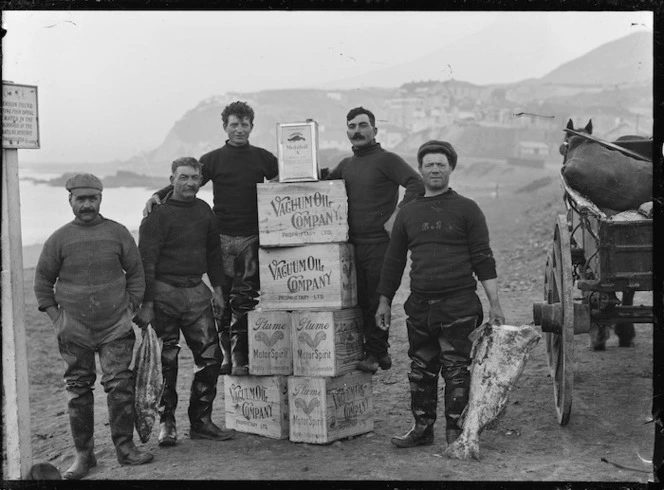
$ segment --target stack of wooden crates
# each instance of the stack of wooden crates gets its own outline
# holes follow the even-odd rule
[[[226,417],[226,427],[278,439],[288,438],[294,442],[324,444],[373,430],[373,393],[372,376],[355,369],[363,354],[362,315],[357,305],[357,288],[353,246],[348,242],[347,197],[343,180],[266,183],[257,185],[259,225],[259,270],[261,285],[259,306],[248,315],[249,347],[249,377],[226,376],[224,380]]]

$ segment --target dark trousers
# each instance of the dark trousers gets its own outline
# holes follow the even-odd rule
[[[364,349],[367,354],[378,356],[387,352],[389,347],[388,339],[389,333],[379,328],[375,322],[375,315],[379,302],[379,296],[377,292],[383,261],[389,242],[372,244],[354,244],[357,281],[358,305],[362,311],[364,335]]]
[[[445,381],[445,415],[448,428],[456,426],[456,421],[467,404],[470,381],[469,365],[472,343],[467,336],[484,321],[481,302],[474,291],[469,292],[430,301],[412,293],[404,304],[404,309],[407,316],[407,327],[409,342],[408,354],[411,360],[411,370],[408,376],[411,390],[411,407],[417,425],[432,426],[436,419],[438,375],[442,375]]]
[[[240,365],[245,364],[248,353],[247,313],[256,307],[260,286],[258,259],[258,236],[231,236],[222,234],[220,237],[225,277],[225,281],[222,285],[222,290],[226,304],[223,316],[218,326],[220,337],[223,343],[230,342],[230,336],[234,337],[233,342],[233,353]]]
[[[167,418],[173,420],[178,398],[176,387],[178,368],[179,340],[180,330],[192,352],[196,368],[192,383],[188,414],[192,425],[210,418],[212,404],[216,395],[216,385],[221,362],[221,352],[211,306],[212,293],[202,281],[197,287],[185,288],[176,287],[156,280],[155,299],[154,303],[155,317],[152,324],[159,338],[163,339],[162,356],[162,368],[165,384],[160,406],[162,420]]]

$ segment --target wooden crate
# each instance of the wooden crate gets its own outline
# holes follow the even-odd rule
[[[337,377],[302,377],[292,376],[288,378],[288,392],[290,416],[290,440],[294,442],[325,444],[348,437],[372,431],[374,426],[372,375],[368,373],[354,371],[348,374]]]
[[[289,410],[287,398],[287,378],[283,376],[227,376],[224,379],[225,411],[225,422],[227,428],[232,428],[240,432],[250,433],[276,439],[283,439],[289,436]]]
[[[359,308],[350,308],[330,311],[318,311],[308,310],[294,311],[292,315],[292,330],[291,334],[293,366],[293,375],[298,376],[339,376],[355,369],[363,354],[363,340],[362,313]]]
[[[264,309],[289,310],[319,308],[342,308],[355,306],[357,302],[357,287],[353,245],[346,243],[340,244],[318,244],[295,247],[275,248],[259,248],[259,270],[261,286],[260,295],[260,307]]]
[[[347,242],[349,238],[347,215],[348,211],[347,196],[344,182],[340,180],[291,183],[269,183],[257,184],[257,195],[259,230],[259,242],[262,247],[278,247],[322,243]]]
[[[253,310],[248,313],[248,343],[249,371],[251,375],[289,375],[293,373],[291,335],[292,325],[291,312],[282,310]]]

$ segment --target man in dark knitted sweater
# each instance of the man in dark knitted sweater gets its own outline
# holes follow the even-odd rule
[[[199,160],[203,166],[201,186],[211,180],[213,184],[214,213],[219,217],[220,232],[225,278],[222,288],[226,302],[223,318],[219,319],[219,336],[223,352],[222,374],[248,375],[248,339],[246,314],[255,307],[260,287],[258,268],[258,221],[256,184],[275,179],[278,174],[278,162],[276,157],[267,150],[249,145],[248,138],[253,128],[254,110],[245,103],[237,101],[227,106],[222,113],[223,127],[229,137],[225,145],[202,156]],[[158,203],[173,188],[169,185],[155,194],[147,203],[145,213],[149,213],[154,203]]]
[[[446,142],[432,140],[422,145],[418,151],[417,157],[425,188],[425,195],[404,206],[396,216],[388,249],[384,260],[379,287],[380,303],[376,315],[376,322],[387,330],[391,320],[391,302],[400,284],[409,251],[411,252],[410,295],[404,305],[409,339],[411,406],[416,424],[404,437],[393,437],[392,443],[401,448],[433,444],[433,426],[437,416],[437,386],[439,373],[445,380],[445,410],[447,443],[452,443],[461,432],[456,422],[468,401],[470,378],[469,372],[471,343],[467,335],[483,322],[482,305],[476,293],[477,282],[474,276],[481,282],[489,301],[489,322],[504,323],[504,318],[498,298],[496,269],[484,215],[475,202],[458,194],[449,187],[449,178],[456,166],[457,156],[452,146]]]
[[[133,372],[130,368],[135,338],[131,320],[133,312],[141,305],[145,288],[144,275],[138,248],[132,236],[124,226],[99,215],[103,185],[97,177],[91,174],[78,174],[67,180],[65,187],[70,192],[69,201],[76,218],[53,233],[45,243],[35,271],[34,288],[39,310],[46,312],[54,325],[60,352],[66,364],[64,377],[68,396],[68,410],[71,430],[77,454],[74,463],[63,475],[63,479],[82,479],[97,462],[94,452],[94,403],[93,390],[96,378],[95,352],[98,352],[102,374],[101,382],[107,395],[110,429],[118,460],[122,464],[134,465],[147,463],[153,459],[152,454],[140,450],[134,445],[133,434],[135,421]]]
[[[143,328],[151,322],[159,338],[163,340],[161,359],[165,384],[160,406],[160,430],[158,441],[160,446],[173,446],[177,441],[175,414],[178,398],[176,389],[180,330],[191,350],[196,367],[192,385],[188,412],[191,438],[198,439],[226,440],[234,436],[235,431],[221,429],[210,420],[221,362],[221,355],[212,306],[221,311],[225,307],[221,286],[223,282],[223,270],[217,218],[206,202],[196,198],[202,178],[200,163],[193,158],[185,157],[173,161],[171,180],[173,192],[165,197],[165,202],[142,221],[139,232],[139,247],[145,272],[146,288],[143,304],[135,319],[136,323]],[[204,272],[208,274],[214,295],[202,280]]]
[[[344,158],[326,179],[344,179],[348,198],[348,215],[350,242],[354,244],[358,291],[358,302],[363,314],[365,345],[365,357],[358,365],[358,369],[375,374],[379,366],[386,370],[392,366],[388,350],[388,332],[377,327],[374,319],[378,301],[377,287],[384,255],[390,239],[385,227],[397,207],[400,186],[407,188],[401,206],[423,191],[421,179],[415,170],[396,154],[384,150],[376,140],[375,117],[371,111],[358,106],[347,114],[347,134],[352,144],[353,157]]]

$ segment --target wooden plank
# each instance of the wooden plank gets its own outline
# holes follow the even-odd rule
[[[343,308],[355,306],[357,302],[357,287],[353,245],[345,243],[340,244],[317,244],[298,247],[268,248],[259,248],[259,270],[261,285],[259,304],[262,309],[289,310],[319,308]]]
[[[291,335],[293,358],[293,375],[298,376],[326,376],[333,377],[347,373],[355,369],[363,354],[363,342],[362,313],[359,308],[351,308],[328,311],[301,310],[293,312],[293,330]]]
[[[225,412],[225,419],[226,427],[234,429],[240,432],[251,433],[275,439],[284,439],[288,437],[289,431],[289,414],[287,380],[285,376],[224,376]]]
[[[4,431],[6,442],[7,473],[3,478],[10,479],[22,479],[27,475],[32,463],[32,458],[26,341],[24,321],[25,315],[21,225],[20,218],[20,200],[18,170],[18,154],[16,149],[3,149],[2,198],[2,224],[1,228],[2,254],[2,351]]]
[[[259,240],[261,247],[278,247],[322,243],[347,242],[349,237],[347,220],[348,208],[345,185],[342,180],[332,180],[328,181],[292,183],[271,183],[257,184],[257,193],[259,228]]]
[[[290,311],[276,310],[253,310],[248,313],[248,331],[249,371],[251,375],[289,375],[293,373],[291,336],[292,322]]]
[[[354,371],[346,375],[335,377],[299,377],[293,376],[288,378],[288,392],[290,416],[290,441],[301,442],[319,444],[326,444],[337,440],[372,431],[374,427],[373,386],[371,374],[358,371]]]

